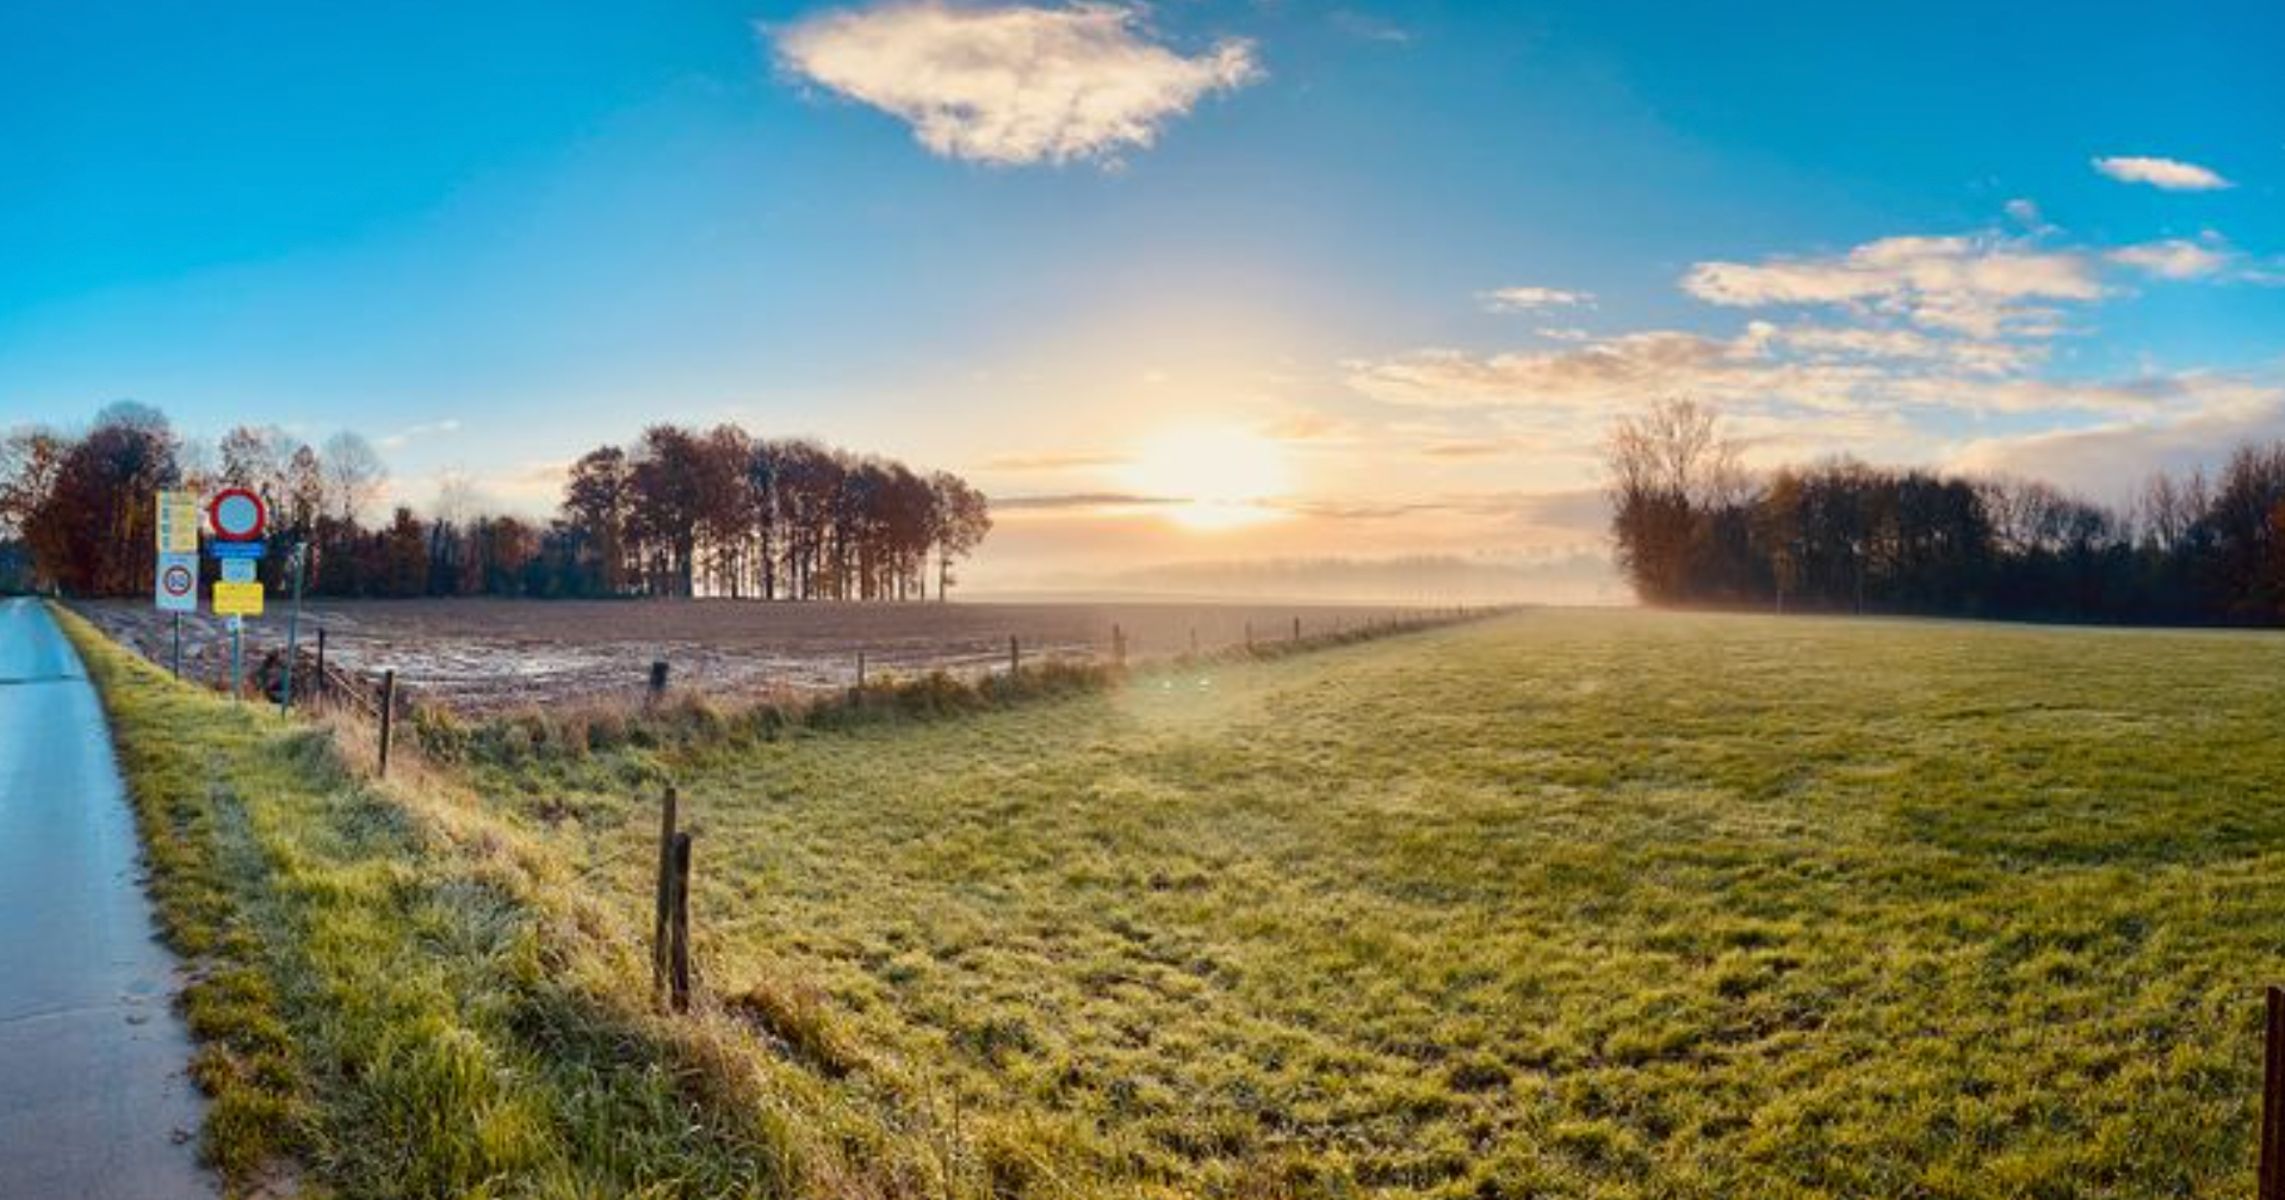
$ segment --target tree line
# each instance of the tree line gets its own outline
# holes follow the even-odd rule
[[[1713,408],[1672,399],[1614,423],[1606,450],[1617,564],[1642,601],[1654,604],[2138,624],[2285,625],[2285,442],[2239,446],[2217,472],[2155,473],[2123,508],[2095,503],[2042,482],[1876,467],[1845,458],[1757,473],[1745,471]]]
[[[398,504],[370,526],[365,521],[387,493],[387,469],[369,441],[344,432],[315,447],[274,428],[237,427],[212,444],[186,441],[155,408],[124,401],[104,409],[84,434],[25,427],[0,438],[0,588],[51,590],[87,597],[149,594],[155,562],[154,496],[162,490],[250,487],[270,510],[269,552],[259,567],[266,584],[283,587],[291,548],[306,547],[305,587],[311,594],[341,597],[504,596],[718,596],[787,599],[916,600],[949,596],[958,563],[974,552],[992,526],[983,494],[949,471],[920,474],[892,459],[856,454],[806,439],[758,440],[732,424],[701,431],[664,424],[650,426],[630,446],[599,446],[570,467],[558,514],[545,522],[481,510],[467,485],[448,482],[431,515]]]

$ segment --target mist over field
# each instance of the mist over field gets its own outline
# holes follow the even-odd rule
[[[1022,577],[1012,586],[978,587],[978,595],[1254,600],[1302,600],[1319,603],[1603,606],[1632,603],[1632,597],[1608,557],[1580,552],[1506,561],[1439,556],[1362,559],[1341,558],[1232,560],[1171,563],[1096,572],[1048,572]]]

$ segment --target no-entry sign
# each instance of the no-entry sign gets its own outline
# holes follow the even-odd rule
[[[209,523],[217,539],[226,542],[248,542],[260,540],[265,530],[267,516],[266,507],[257,493],[242,487],[231,487],[218,492],[208,504]]]

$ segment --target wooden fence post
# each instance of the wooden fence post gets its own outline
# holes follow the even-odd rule
[[[1301,638],[1302,625],[1301,618],[1295,616],[1292,622],[1292,640],[1297,643]]]
[[[856,658],[856,691],[860,700],[866,687],[866,657],[863,651],[858,651]]]
[[[672,919],[672,954],[670,982],[672,1009],[679,1013],[687,1012],[690,1004],[691,982],[689,947],[689,881],[692,852],[692,836],[687,831],[676,834],[673,850],[674,901]]]
[[[1009,666],[1011,677],[1020,672],[1020,647],[1018,637],[1012,634],[1009,640]]]
[[[1114,623],[1113,630],[1113,639],[1114,659],[1117,666],[1123,667],[1126,662],[1126,642],[1121,624]]]
[[[1249,653],[1253,648],[1253,640],[1252,629],[1250,619],[1244,624],[1244,644],[1245,648]]]
[[[378,755],[378,776],[385,778],[388,767],[393,737],[396,683],[394,669],[384,671],[381,698],[380,731]]]
[[[648,682],[647,705],[654,705],[664,696],[669,676],[669,665],[666,659],[655,659],[650,666]]]
[[[2285,1200],[2285,988],[2270,986],[2266,990],[2265,1062],[2258,1176],[2258,1200]]]
[[[1192,626],[1189,631],[1189,651],[1192,656],[1196,656],[1199,648],[1197,631],[1195,626]]]
[[[654,1001],[666,995],[671,964],[670,928],[674,903],[674,865],[675,845],[678,834],[678,791],[671,783],[663,792],[657,864],[653,956],[654,977],[653,986]]]

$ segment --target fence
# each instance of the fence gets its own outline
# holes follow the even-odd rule
[[[796,643],[789,649],[667,641],[685,649],[667,652],[614,630],[593,642],[539,640],[535,649],[493,633],[440,636],[434,650],[418,644],[428,635],[391,628],[371,635],[314,622],[291,665],[295,702],[346,711],[377,722],[384,667],[398,670],[401,705],[425,704],[477,717],[569,702],[656,704],[673,692],[745,699],[856,694],[941,672],[968,683],[1048,665],[1086,665],[1145,670],[1172,664],[1254,657],[1428,628],[1494,615],[1508,609],[1310,610],[1307,616],[1239,606],[1203,606],[1194,619],[1130,625],[1125,619],[1107,621],[1089,636],[1055,635],[1029,631],[956,636],[936,641],[881,635],[853,641],[836,650]],[[248,629],[249,692],[278,700],[287,666],[281,631]],[[227,670],[213,665],[214,629],[197,633],[207,641],[185,673],[227,689]],[[164,662],[168,650],[129,637],[147,655]]]

